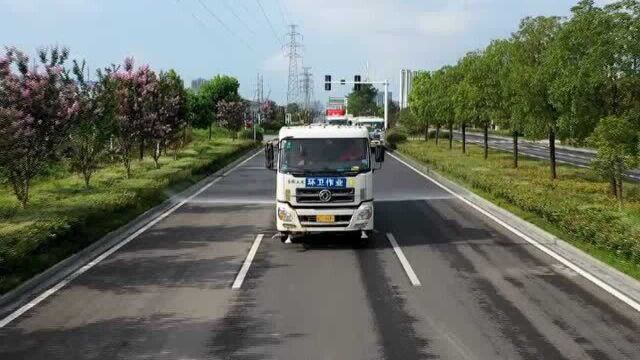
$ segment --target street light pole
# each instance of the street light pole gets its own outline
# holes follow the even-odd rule
[[[388,81],[385,81],[384,86],[384,126],[385,130],[388,129],[388,88],[389,84]]]

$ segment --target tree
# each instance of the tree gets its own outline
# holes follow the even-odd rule
[[[519,30],[513,35],[513,41],[516,48],[514,52],[513,80],[514,80],[513,88],[516,93],[514,98],[517,102],[515,106],[522,111],[522,114],[525,118],[525,130],[530,137],[537,138],[542,138],[547,134],[549,143],[550,176],[552,180],[557,178],[555,148],[556,135],[558,130],[558,124],[559,112],[550,99],[550,88],[554,75],[545,65],[547,64],[548,49],[561,27],[560,17],[539,17],[533,18],[527,17],[521,23]]]
[[[85,62],[79,63],[75,60],[72,70],[78,84],[79,104],[79,110],[74,118],[73,123],[69,132],[67,146],[71,168],[81,174],[88,189],[92,175],[99,167],[99,163],[107,152],[114,126],[116,105],[115,100],[115,83],[112,78],[98,71],[98,82],[94,85],[88,84],[84,77],[85,71]]]
[[[423,132],[425,141],[428,141],[429,135],[429,124],[434,118],[434,105],[433,107],[434,98],[432,94],[433,88],[431,73],[427,72],[418,72],[414,78],[411,92],[409,95],[409,107],[418,120],[419,130]]]
[[[260,104],[260,111],[262,123],[263,122],[269,123],[274,121],[275,120],[277,104],[272,100],[267,99],[264,102]]]
[[[625,171],[638,165],[638,148],[640,144],[638,137],[638,133],[634,130],[631,123],[627,120],[620,117],[610,116],[601,120],[598,124],[590,138],[591,143],[596,147],[598,152],[593,164],[594,168],[606,179],[614,179],[614,185],[612,188],[612,193],[617,196],[621,210],[623,206],[623,180]]]
[[[244,122],[247,110],[247,106],[246,102],[242,100],[238,101],[231,101],[221,100],[218,104],[217,113],[217,117],[220,126],[224,127],[231,130],[235,135],[241,129],[244,124]]]
[[[240,100],[239,91],[239,83],[236,78],[225,75],[216,75],[214,78],[204,83],[198,93],[199,99],[198,104],[199,106],[197,126],[203,128],[209,128],[209,140],[212,136],[212,125],[217,120],[220,122],[216,117],[218,106],[221,101],[230,102],[236,102]]]
[[[470,124],[485,124],[486,120],[485,105],[482,90],[478,80],[481,57],[481,53],[473,52],[468,54],[458,62],[457,68],[461,75],[461,79],[457,86],[453,97],[454,103],[454,108],[456,119],[462,131],[462,152],[466,153],[466,127]],[[485,147],[485,158],[487,153]]]
[[[456,122],[456,118],[454,98],[460,81],[460,74],[457,68],[449,66],[446,66],[435,72],[432,77],[433,89],[432,95],[434,98],[435,117],[440,122],[447,125],[449,134],[449,149],[452,149],[453,139],[453,126]]]
[[[116,152],[125,167],[127,179],[131,177],[131,157],[135,145],[140,141],[142,146],[150,118],[154,116],[151,102],[158,80],[147,64],[135,69],[133,58],[126,58],[123,67],[111,75],[116,83],[116,95],[117,103],[115,127],[115,137],[117,144]]]
[[[352,91],[348,96],[348,112],[354,116],[372,116],[376,114],[377,110],[376,100],[377,90],[371,84],[362,84],[359,90]]]
[[[157,169],[160,166],[159,159],[162,153],[162,149],[166,146],[167,142],[174,142],[180,137],[180,133],[186,123],[185,118],[185,92],[183,83],[181,79],[173,69],[167,72],[161,72],[155,85],[151,89],[150,94],[151,108],[145,121],[146,131],[154,145],[154,150],[151,154]]]
[[[15,49],[9,48],[0,59],[0,164],[1,172],[5,175],[22,207],[27,207],[31,182],[54,156],[61,143],[66,137],[68,129],[80,106],[75,88],[64,71],[63,66],[68,57],[68,50],[54,47],[49,50],[39,50],[39,67],[30,67],[30,60],[26,55]]]
[[[482,88],[484,89],[487,115],[491,123],[511,130],[513,146],[513,167],[518,168],[518,138],[519,134],[522,130],[521,116],[514,105],[514,93],[510,84],[514,81],[512,68],[513,56],[512,54],[513,50],[512,42],[508,40],[497,40],[492,42],[485,50],[482,60],[483,64],[482,72],[484,72],[485,79],[482,84]],[[485,133],[485,153],[486,151],[487,141],[486,130]]]
[[[408,108],[404,108],[399,111],[398,120],[398,124],[407,130],[411,134],[417,133],[421,131],[421,124],[419,120],[412,111]]]

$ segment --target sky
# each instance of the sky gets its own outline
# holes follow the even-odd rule
[[[35,54],[36,49],[53,45],[69,47],[72,58],[85,59],[91,69],[122,62],[125,57],[133,56],[138,64],[147,63],[156,70],[174,68],[188,84],[197,77],[210,78],[217,74],[227,74],[240,79],[242,97],[251,99],[255,97],[258,72],[264,75],[264,95],[280,103],[287,101],[288,59],[284,51],[288,24],[296,24],[303,37],[302,64],[311,68],[314,78],[314,97],[324,103],[328,96],[342,96],[350,90],[347,86],[335,86],[332,92],[323,91],[324,74],[331,74],[334,80],[353,79],[354,74],[369,75],[370,80],[389,80],[393,98],[397,100],[401,69],[432,70],[455,62],[467,52],[485,47],[493,39],[509,37],[524,16],[552,15],[567,16],[576,0],[268,0],[0,0],[0,46],[14,46],[30,54]],[[608,0],[597,0],[601,5]]]

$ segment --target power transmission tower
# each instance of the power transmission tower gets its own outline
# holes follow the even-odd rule
[[[313,75],[310,71],[311,67],[303,67],[303,70],[301,82],[303,101],[303,108],[306,110],[310,110],[313,97]]]
[[[298,25],[289,25],[289,31],[287,34],[288,41],[286,45],[286,52],[289,59],[288,87],[287,92],[287,105],[298,101],[299,93],[298,60],[302,58],[301,52],[302,44],[301,42],[303,38],[301,34],[296,29]]]

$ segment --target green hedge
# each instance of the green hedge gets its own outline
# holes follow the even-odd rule
[[[599,178],[589,170],[565,166],[559,166],[559,180],[549,181],[548,166],[546,162],[522,158],[519,169],[511,169],[512,155],[500,152],[492,153],[489,160],[482,159],[482,148],[469,144],[469,155],[460,154],[459,144],[450,152],[446,146],[414,141],[401,145],[398,150],[432,166],[436,170],[518,208],[541,218],[578,240],[609,252],[622,259],[640,265],[640,186],[636,184],[626,184],[627,203],[623,211],[619,211],[614,197],[608,194],[608,183]]]
[[[387,131],[385,138],[386,146],[392,149],[396,149],[398,145],[407,141],[407,134],[406,130],[400,127],[396,127]]]
[[[0,185],[0,293],[4,293],[24,281],[90,244],[107,233],[127,223],[140,214],[163,201],[170,194],[185,188],[227,164],[256,145],[252,142],[218,138],[207,141],[208,130],[194,132],[195,140],[178,154],[178,158],[174,160],[171,156],[161,158],[161,168],[156,170],[151,158],[135,163],[132,179],[125,179],[121,164],[110,165],[95,174],[91,189],[85,189],[79,176],[68,174],[63,168],[59,168],[57,173],[37,180],[32,187],[32,199],[27,209],[21,209],[8,187]]]

